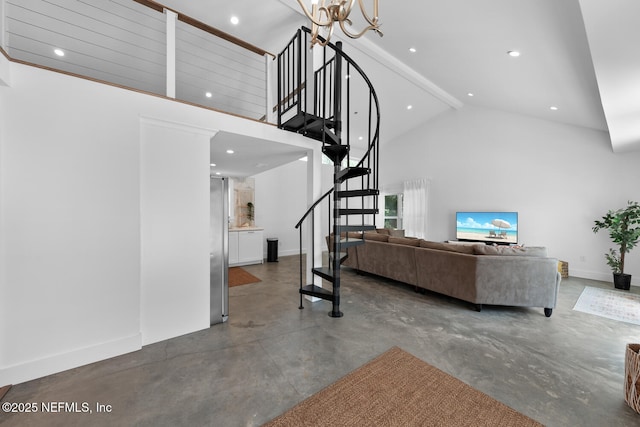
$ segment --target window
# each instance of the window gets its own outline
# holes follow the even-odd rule
[[[402,203],[403,199],[402,194],[394,194],[392,195],[385,195],[384,204],[384,228],[397,229],[402,229]]]

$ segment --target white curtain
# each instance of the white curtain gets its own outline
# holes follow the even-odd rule
[[[417,179],[404,182],[403,201],[403,226],[406,236],[421,238],[426,238],[427,226],[427,212],[428,200],[429,180],[425,179]]]

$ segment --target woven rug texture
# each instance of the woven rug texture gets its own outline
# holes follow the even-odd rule
[[[270,427],[283,426],[446,426],[539,426],[543,425],[502,403],[428,364],[397,347],[394,347],[331,385],[305,400],[264,426]]]
[[[229,287],[261,282],[261,280],[244,269],[240,267],[230,267],[228,270],[228,283]]]
[[[0,400],[1,402],[5,395],[9,390],[12,386],[11,385],[7,385],[7,386],[0,387]]]
[[[640,295],[634,294],[630,294],[629,291],[620,291],[586,286],[577,301],[573,309],[574,310],[619,321],[640,325]]]

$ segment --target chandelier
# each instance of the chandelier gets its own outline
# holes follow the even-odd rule
[[[312,35],[311,46],[317,44],[324,46],[328,43],[333,32],[334,23],[338,23],[344,34],[351,38],[355,39],[360,37],[370,30],[372,30],[382,37],[383,33],[379,30],[378,17],[378,0],[373,0],[373,17],[370,17],[363,4],[363,0],[358,0],[358,4],[364,19],[368,25],[358,33],[351,32],[347,27],[353,25],[349,17],[356,0],[311,0],[312,9],[310,13],[303,0],[297,0],[307,18],[311,20],[312,24]],[[320,40],[318,37],[321,28],[326,30],[323,36],[325,41]]]

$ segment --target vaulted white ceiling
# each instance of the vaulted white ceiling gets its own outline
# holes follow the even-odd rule
[[[640,2],[636,0],[408,0],[402,1],[380,0],[380,20],[384,34],[382,38],[372,33],[360,39],[350,40],[336,32],[333,38],[343,40],[346,52],[360,64],[376,88],[382,107],[382,142],[388,141],[448,110],[470,105],[515,112],[542,119],[609,132],[613,151],[640,150],[640,122],[633,119],[640,114],[640,57],[634,44],[640,40]],[[308,24],[295,0],[189,0],[158,0],[165,6],[217,28],[273,53],[278,53],[300,26]],[[40,45],[29,37],[8,36],[5,40],[6,48],[12,55],[43,56]],[[105,2],[97,0],[66,0],[69,11],[104,8]],[[50,2],[38,0],[2,0],[26,8],[50,7]],[[141,17],[137,15],[132,21],[152,27],[163,25],[151,13],[149,18]],[[158,55],[140,46],[140,57],[159,62]],[[228,21],[233,14],[239,18],[239,25],[233,25]],[[515,59],[506,54],[514,49],[522,54]],[[157,51],[150,39],[147,49]],[[122,14],[125,18],[133,13],[125,10]],[[78,69],[91,65],[79,64]]]
[[[349,46],[344,49],[358,60],[372,62],[364,68],[378,91],[383,107],[383,138],[394,137],[450,108],[473,105],[515,112],[543,119],[610,132],[612,149],[617,152],[640,149],[640,116],[640,55],[637,51],[637,43],[640,39],[640,3],[636,0],[486,0],[428,0],[395,2],[380,0],[380,19],[384,34],[382,38],[372,33],[358,40],[342,39]],[[306,23],[295,0],[263,0],[257,8],[251,0],[227,2],[164,0],[165,4],[272,51],[277,51],[299,25]],[[231,15],[239,16],[241,24],[234,26],[228,22]],[[515,59],[506,54],[513,49],[522,53]],[[408,104],[414,105],[411,111],[405,110]],[[408,52],[412,46],[417,52]]]
[[[604,2],[597,0],[580,0],[581,7],[603,107],[614,151],[619,152],[640,150],[640,52],[638,48],[640,41],[640,2],[636,0],[612,0]]]

